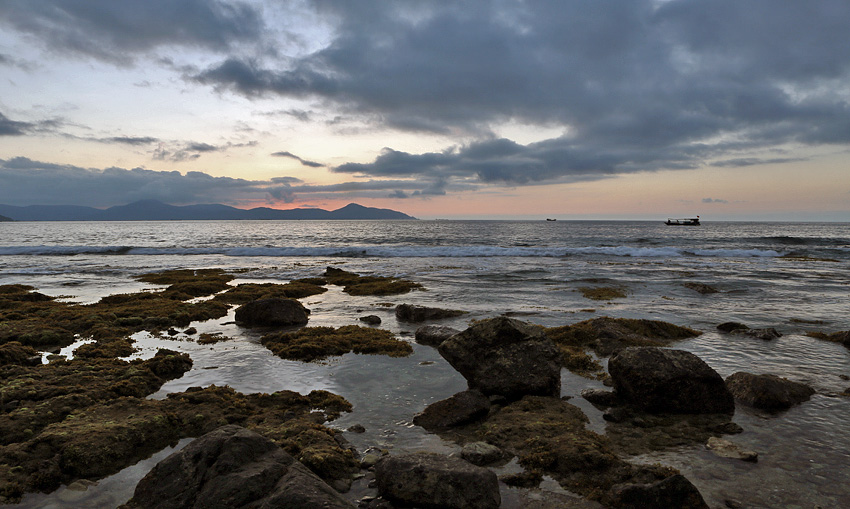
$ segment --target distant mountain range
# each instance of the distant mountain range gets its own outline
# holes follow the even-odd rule
[[[133,221],[156,220],[412,220],[416,218],[394,210],[368,207],[352,203],[336,210],[330,211],[319,209],[297,209],[281,210],[264,207],[245,210],[218,204],[205,204],[182,206],[174,206],[154,200],[143,200],[124,205],[103,209],[81,206],[42,205],[20,206],[0,205],[0,221],[7,219],[18,221]]]

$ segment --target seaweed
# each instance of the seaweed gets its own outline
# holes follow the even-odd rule
[[[312,282],[306,282],[302,280],[295,280],[285,284],[269,283],[244,283],[236,286],[223,293],[216,295],[215,300],[221,301],[231,304],[244,304],[256,300],[271,298],[280,298],[299,299],[310,296],[320,294],[327,291],[327,289]]]
[[[627,296],[625,291],[623,289],[615,287],[580,287],[579,290],[585,298],[602,301],[609,301],[618,298],[624,298]]]
[[[265,335],[260,339],[263,345],[281,358],[308,362],[352,352],[360,354],[382,354],[394,357],[409,356],[413,350],[409,343],[396,339],[392,333],[386,330],[349,325],[335,329],[331,327],[308,327],[295,332],[277,332]]]
[[[381,276],[363,276],[333,267],[328,267],[324,274],[324,280],[329,284],[343,286],[343,291],[353,296],[382,296],[404,294],[416,289],[423,289],[422,285],[407,280]]]

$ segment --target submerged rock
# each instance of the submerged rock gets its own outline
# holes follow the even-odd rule
[[[273,442],[259,434],[236,425],[228,425],[204,435],[160,462],[138,483],[133,498],[124,506],[130,509],[140,508],[177,509],[192,508],[231,507],[348,508],[354,507],[328,485]]]
[[[703,283],[693,282],[687,282],[682,285],[687,288],[695,291],[701,294],[706,295],[720,292],[717,289],[709,285]]]
[[[630,347],[619,351],[609,359],[609,369],[617,396],[628,403],[642,410],[652,413],[684,413],[691,414],[734,413],[734,400],[719,374],[698,357],[690,352],[652,347]]]
[[[467,381],[470,388],[479,390],[487,395],[500,395],[510,399],[518,399],[526,395],[560,396],[560,352],[545,335],[541,327],[505,317],[498,317],[479,322],[440,344],[438,351]]]
[[[380,317],[376,315],[367,315],[359,318],[360,321],[367,324],[368,325],[378,325],[382,323],[382,321]]]
[[[422,322],[428,320],[433,320],[449,318],[460,316],[466,313],[465,311],[445,309],[407,304],[401,304],[396,307],[395,312],[396,317],[399,321],[408,322]]]
[[[301,325],[308,323],[308,311],[298,300],[281,298],[271,298],[252,301],[236,309],[235,316],[236,321],[248,327],[257,326],[278,326]]]
[[[808,400],[816,392],[807,385],[769,374],[757,375],[745,372],[737,372],[725,379],[726,385],[736,400],[747,405],[764,410],[775,411],[784,410]]]
[[[449,457],[431,453],[415,453],[401,456],[390,456],[383,459],[377,464],[375,473],[379,494],[395,503],[425,508],[444,509],[497,509],[501,503],[497,476],[488,469],[476,466],[459,458]]]
[[[613,506],[624,509],[644,509],[648,508],[659,509],[708,509],[708,506],[695,486],[682,475],[677,474],[655,483],[618,485],[612,488],[614,502]]]
[[[715,437],[710,437],[706,445],[707,448],[719,456],[734,459],[750,462],[758,462],[758,452],[741,449],[738,445],[726,439]]]
[[[479,420],[488,414],[491,404],[489,398],[477,390],[468,390],[456,394],[446,399],[431,404],[413,418],[414,424],[429,430],[458,426]]]
[[[461,457],[473,464],[481,466],[496,462],[502,459],[504,456],[503,452],[496,446],[480,441],[465,444],[461,452]]]
[[[427,325],[418,328],[415,332],[415,340],[417,343],[429,346],[437,347],[444,341],[462,331],[446,326],[441,326]]]
[[[618,405],[619,401],[615,392],[602,389],[585,389],[581,391],[581,396],[595,406],[603,408],[606,408]]]
[[[725,322],[717,326],[717,329],[721,332],[732,334],[745,335],[764,340],[770,340],[778,338],[783,335],[774,328],[759,328],[755,329],[741,323],[735,322]]]

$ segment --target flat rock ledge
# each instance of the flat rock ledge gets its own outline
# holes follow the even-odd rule
[[[781,411],[803,402],[808,401],[815,391],[807,385],[770,374],[757,375],[745,372],[736,372],[725,379],[726,385],[736,400],[746,405],[763,410],[772,411]]]
[[[160,462],[137,484],[133,498],[122,509],[191,509],[254,507],[286,507],[292,509],[311,509],[319,507],[330,509],[349,509],[355,507],[299,462],[270,440],[259,434],[236,425],[227,425],[200,437]]]
[[[430,453],[414,453],[405,455],[384,457],[376,466],[375,475],[379,492],[381,496],[397,504],[427,509],[494,509],[499,507],[501,503],[497,475],[486,468],[476,466],[462,459]]]
[[[526,395],[537,395],[558,397],[560,393],[561,352],[545,334],[541,327],[506,317],[499,317],[479,322],[439,344],[438,351],[467,381],[470,389],[476,389],[489,396],[498,395],[513,400],[519,399]]]
[[[720,375],[697,356],[687,351],[652,347],[630,347],[618,351],[609,360],[609,369],[617,396],[626,403],[648,413],[695,414],[733,414],[735,409],[734,398]]]

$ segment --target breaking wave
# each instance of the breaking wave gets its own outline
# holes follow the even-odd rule
[[[540,247],[518,246],[511,247],[489,246],[373,246],[317,247],[161,247],[95,246],[22,246],[0,247],[0,256],[64,256],[87,255],[133,255],[140,256],[177,255],[216,255],[236,257],[360,257],[383,258],[416,257],[453,258],[472,257],[551,257],[606,256],[648,258],[693,257],[749,258],[758,257],[778,257],[784,254],[774,250],[756,249],[691,249],[672,247],[596,246],[576,247]]]

